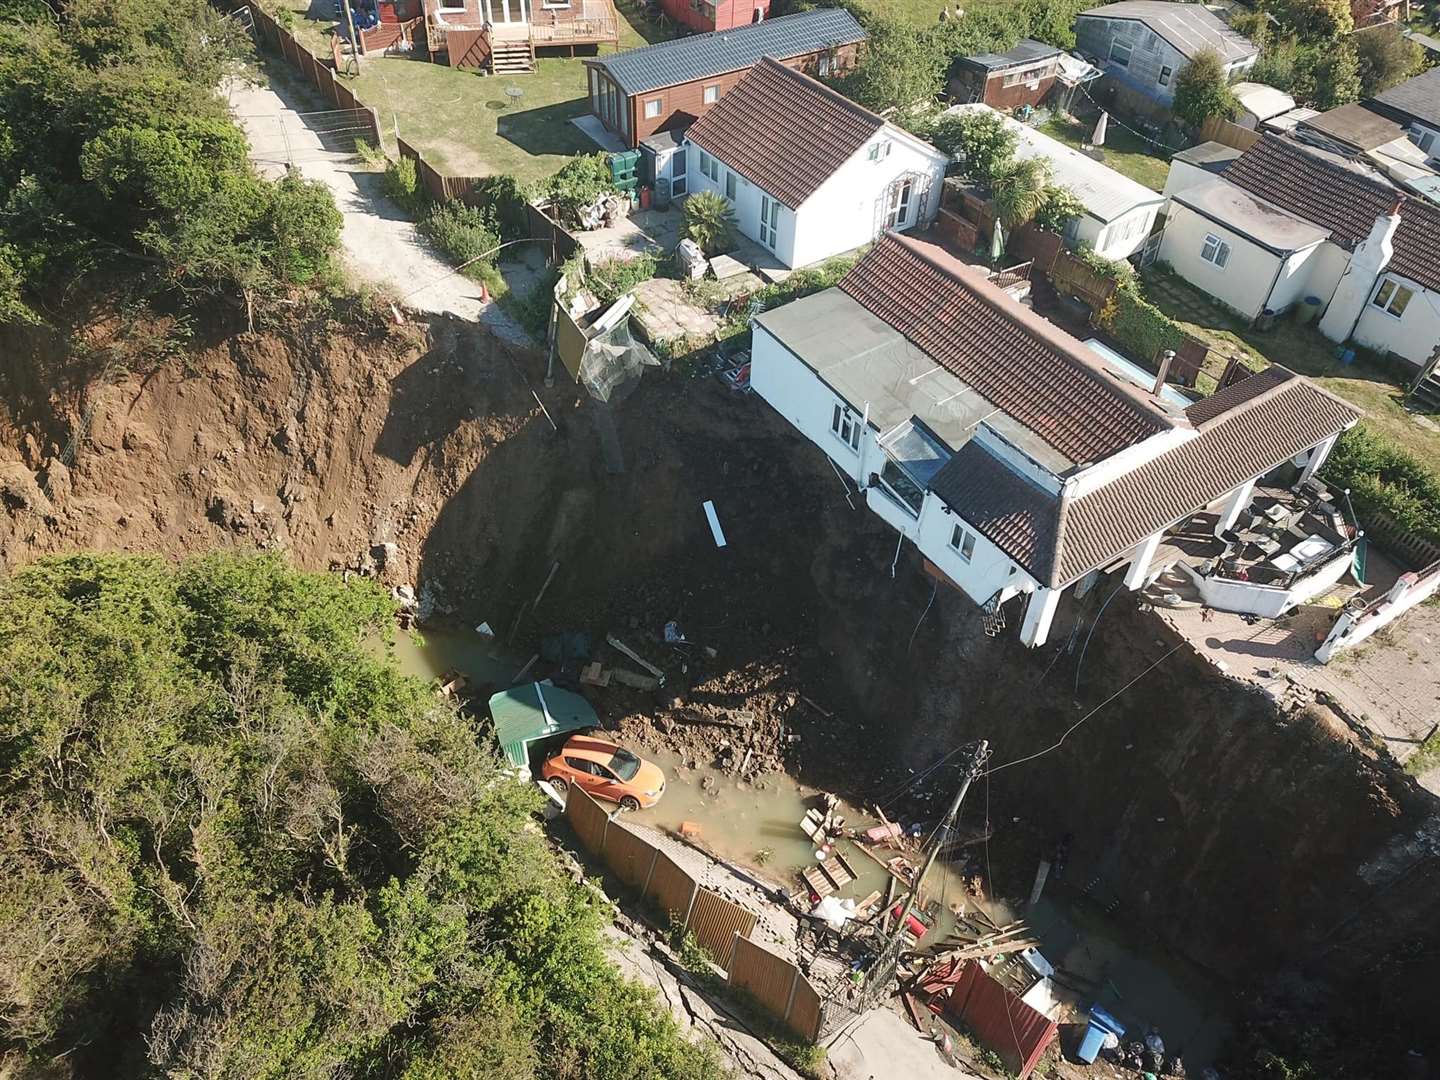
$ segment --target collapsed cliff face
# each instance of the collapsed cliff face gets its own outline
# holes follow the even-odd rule
[[[1111,583],[1063,607],[1047,649],[1025,651],[1009,630],[988,638],[973,603],[932,585],[883,524],[852,502],[824,459],[754,396],[738,396],[714,383],[652,372],[628,399],[603,412],[565,386],[542,388],[543,357],[512,351],[474,327],[445,321],[402,327],[359,309],[342,324],[312,316],[253,335],[199,332],[184,349],[135,348],[133,327],[91,327],[84,351],[34,333],[5,343],[18,361],[0,375],[0,565],[13,566],[48,552],[92,548],[184,553],[220,545],[284,548],[306,568],[349,568],[415,587],[432,611],[498,627],[521,649],[557,629],[617,630],[658,650],[659,629],[672,618],[717,656],[696,662],[674,701],[608,691],[601,709],[614,724],[672,739],[687,706],[770,702],[799,741],[777,750],[807,781],[868,801],[965,740],[985,736],[994,746],[996,770],[987,781],[999,889],[1023,895],[1037,858],[1071,835],[1069,878],[1180,953],[1245,984],[1278,967],[1300,968],[1331,986],[1378,985],[1432,945],[1439,897],[1431,798],[1367,750],[1326,708],[1297,701],[1285,708],[1217,673]],[[954,788],[944,770],[903,793],[917,815]],[[701,507],[713,500],[730,544],[717,549]],[[599,431],[613,433],[626,469],[606,470]]]

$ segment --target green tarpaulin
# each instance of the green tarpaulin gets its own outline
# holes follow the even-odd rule
[[[489,709],[495,724],[496,737],[506,758],[528,775],[529,771],[528,753],[530,744],[539,739],[600,725],[592,706],[580,695],[560,689],[547,682],[538,682],[516,687],[494,694],[489,700]]]

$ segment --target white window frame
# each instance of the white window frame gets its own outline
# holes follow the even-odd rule
[[[870,161],[882,161],[888,157],[892,148],[892,140],[888,139],[883,139],[871,145],[868,156]]]
[[[1111,44],[1108,56],[1109,60],[1116,63],[1120,66],[1128,69],[1133,54],[1134,44],[1117,38],[1113,38]],[[1123,49],[1124,53],[1123,59],[1116,55],[1118,49]]]
[[[702,103],[708,105],[718,102],[719,90],[719,84],[712,84],[703,87],[702,94]]]
[[[1377,307],[1388,316],[1397,320],[1403,318],[1404,312],[1414,297],[1414,290],[1391,277],[1386,276],[1381,282],[1371,302],[1372,306]],[[1398,303],[1399,311],[1395,310]]]
[[[444,11],[462,11],[466,10],[466,0],[439,0],[439,10]]]
[[[738,175],[732,170],[727,169],[724,186],[725,198],[733,203],[737,199],[738,181]]]
[[[977,539],[976,535],[958,523],[953,525],[949,545],[953,551],[955,551],[962,561],[968,564],[972,562]]]
[[[663,105],[661,97],[644,100],[643,111],[643,117],[648,120],[653,119],[658,119],[661,115]]]
[[[1168,86],[1174,73],[1172,67],[1168,65],[1162,65],[1157,79],[1159,86]]]
[[[863,426],[863,422],[859,415],[855,414],[846,403],[841,402],[834,404],[831,428],[833,434],[853,452],[858,454]]]
[[[822,78],[827,77],[831,74],[832,66],[831,56],[827,53],[818,56],[816,70],[818,76]]]
[[[1222,239],[1214,234],[1207,233],[1203,242],[1200,257],[1205,261],[1222,270],[1226,268],[1231,252],[1230,245]]]
[[[557,9],[566,10],[572,8],[572,0],[542,0],[542,8],[546,10],[552,10]]]

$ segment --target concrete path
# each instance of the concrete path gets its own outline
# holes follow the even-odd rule
[[[233,113],[248,135],[252,159],[263,174],[275,178],[292,165],[308,179],[321,182],[331,190],[344,219],[342,235],[346,264],[357,276],[389,292],[406,306],[431,313],[445,313],[483,323],[504,340],[534,346],[524,329],[495,303],[482,300],[480,284],[456,272],[431,249],[410,218],[381,193],[381,173],[368,170],[348,148],[343,132],[337,132],[337,114],[321,106],[308,87],[271,77],[268,84],[256,85],[234,79],[224,89]],[[512,289],[529,290],[539,274],[530,262],[523,262],[516,268],[508,264],[503,271]]]
[[[854,1026],[843,1031],[827,1044],[828,1057],[839,1080],[886,1080],[903,1077],[907,1080],[979,1080],[979,1078],[947,1062],[934,1042],[924,1038],[906,1020],[888,1009],[875,1009],[864,1015]]]

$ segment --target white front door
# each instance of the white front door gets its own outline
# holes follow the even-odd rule
[[[778,215],[780,204],[766,195],[762,195],[760,207],[760,242],[772,250],[776,248],[778,233]]]
[[[911,223],[911,211],[914,185],[913,180],[907,178],[897,182],[890,187],[886,206],[885,229],[903,229]]]

